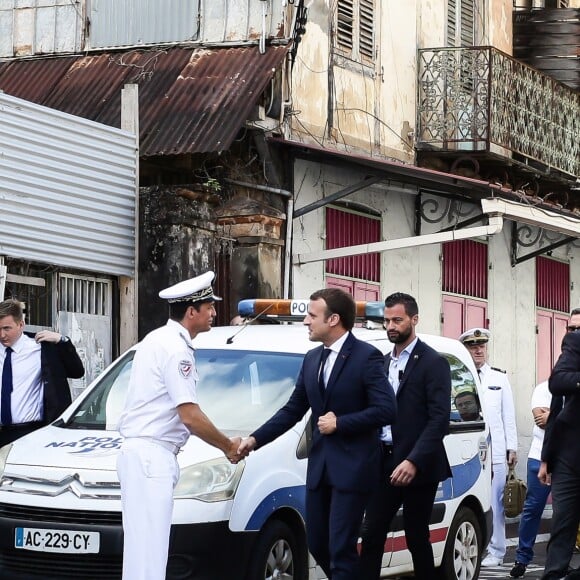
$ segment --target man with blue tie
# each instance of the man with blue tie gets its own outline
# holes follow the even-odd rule
[[[355,338],[351,332],[355,321],[356,307],[352,296],[340,289],[328,288],[313,293],[310,297],[307,315],[304,320],[311,341],[321,341],[323,345],[306,353],[293,393],[288,402],[274,416],[242,442],[239,452],[243,454],[267,444],[288,430],[311,409],[312,443],[309,455],[306,484],[306,524],[309,550],[329,580],[359,580],[357,544],[360,526],[368,494],[378,487],[380,474],[380,426],[395,421],[396,407],[394,395],[384,372],[382,354],[373,346]]]
[[[2,375],[0,405],[0,446],[5,445],[55,419],[71,402],[71,393],[67,378],[81,378],[84,374],[84,368],[76,350],[69,338],[49,330],[43,330],[33,335],[24,332],[24,317],[21,302],[11,299],[0,303],[0,363],[2,367]]]
[[[371,498],[367,506],[363,529],[359,579],[379,580],[386,537],[392,520],[399,509],[403,505],[403,521],[406,542],[413,560],[414,576],[415,580],[433,580],[435,576],[434,560],[429,533],[429,521],[439,482],[452,476],[442,439],[449,431],[451,400],[451,374],[447,360],[417,337],[414,330],[418,322],[418,306],[413,296],[396,292],[385,299],[384,320],[389,340],[395,344],[392,352],[385,357],[385,369],[396,394],[398,413],[396,422],[387,423],[382,432],[382,484]]]

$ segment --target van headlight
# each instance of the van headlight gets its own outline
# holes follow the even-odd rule
[[[190,498],[208,502],[223,501],[234,497],[245,465],[243,461],[235,465],[230,463],[225,457],[191,465],[181,469],[180,477],[174,491],[174,498]]]
[[[7,459],[8,456],[12,447],[12,443],[10,443],[0,448],[0,478],[4,476],[4,472]]]

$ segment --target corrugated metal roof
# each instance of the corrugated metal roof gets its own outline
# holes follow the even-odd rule
[[[140,155],[144,156],[215,152],[227,150],[271,79],[275,69],[280,67],[288,51],[288,46],[271,46],[261,55],[257,46],[213,49],[176,47],[172,48],[103,53],[97,55],[21,60],[0,63],[0,90],[8,94],[65,112],[120,128],[121,90],[126,82],[139,84],[140,132]]]

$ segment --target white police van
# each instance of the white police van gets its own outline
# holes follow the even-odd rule
[[[116,454],[122,441],[116,427],[123,404],[134,352],[130,350],[113,363],[54,423],[0,449],[0,578],[19,580],[112,579],[121,577],[122,543],[120,492],[116,472]],[[304,524],[305,479],[309,437],[307,416],[291,430],[234,467],[215,449],[193,436],[178,456],[181,474],[176,490],[167,575],[169,580],[264,580],[272,578],[300,580],[324,578],[307,551]],[[240,327],[217,327],[194,340],[199,377],[198,394],[202,408],[220,428],[230,436],[249,434],[286,402],[294,386],[304,353],[317,345],[309,341],[305,327],[299,324],[253,324]],[[453,401],[446,447],[454,476],[440,485],[432,514],[431,539],[441,577],[450,580],[477,580],[482,552],[489,538],[491,526],[490,504],[491,472],[488,430],[480,411],[463,420]],[[420,334],[421,338],[445,356],[451,364],[454,394],[470,392],[479,400],[477,374],[467,351],[458,341]],[[383,575],[390,578],[413,570],[399,515],[395,519],[385,547]],[[243,301],[240,314],[247,316],[266,310],[269,318],[303,312],[305,302]],[[355,328],[355,335],[387,352],[392,348],[383,329]],[[383,303],[366,303],[366,315],[382,321]],[[359,315],[365,311],[365,303],[358,303]]]

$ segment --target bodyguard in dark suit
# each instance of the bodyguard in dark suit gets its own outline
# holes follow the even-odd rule
[[[433,556],[428,527],[433,504],[439,481],[447,479],[451,473],[443,443],[444,436],[448,433],[451,402],[451,385],[450,368],[447,360],[415,336],[415,327],[418,322],[418,308],[415,299],[408,294],[394,293],[385,300],[384,318],[389,340],[395,344],[392,354],[385,356],[385,368],[396,395],[398,411],[397,420],[382,430],[382,483],[367,505],[363,529],[359,579],[370,580],[379,578],[386,536],[393,518],[402,504],[406,542],[412,556],[415,580],[433,580],[435,573]]]
[[[308,328],[310,341],[320,341],[324,345],[307,352],[295,388],[288,402],[268,421],[242,442],[239,452],[243,454],[270,442],[292,427],[310,408],[312,412],[312,444],[308,462],[306,486],[306,522],[309,550],[330,580],[359,580],[357,542],[365,505],[369,493],[377,488],[379,482],[381,458],[379,435],[380,426],[395,421],[396,405],[393,392],[384,373],[382,354],[374,347],[355,338],[350,332],[355,322],[355,303],[352,297],[341,289],[329,288],[312,293],[304,323]]]
[[[52,421],[71,403],[71,391],[66,377],[81,378],[84,374],[84,368],[75,348],[70,339],[50,330],[42,330],[34,335],[24,332],[24,320],[21,304],[16,300],[7,300],[0,303],[0,351],[1,385],[0,408],[0,447]]]
[[[549,388],[553,395],[552,406],[554,413],[549,419],[542,451],[542,461],[547,462],[547,472],[551,474],[553,518],[550,538],[547,548],[546,564],[542,580],[556,580],[565,576],[573,553],[580,516],[580,331],[580,326],[569,326],[562,343],[562,352],[552,371],[549,381]],[[545,474],[540,473],[539,477],[545,479]]]

